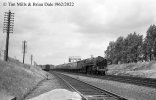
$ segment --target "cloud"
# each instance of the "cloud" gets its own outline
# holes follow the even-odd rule
[[[153,0],[110,0],[104,0],[104,2],[102,4],[92,0],[91,2],[87,3],[85,3],[89,1],[83,2],[83,3],[80,8],[74,9],[72,13],[73,14],[72,19],[73,22],[75,22],[75,24],[79,26],[79,29],[77,31],[89,34],[104,34],[109,32],[110,33],[117,33],[141,27],[143,27],[150,24],[155,22],[156,13],[154,12],[156,11],[152,10],[156,8],[153,4],[155,4],[156,2]]]
[[[6,7],[0,6],[0,31],[3,27],[3,15],[9,8],[13,12],[15,12],[14,34],[10,34],[10,49],[9,53],[12,57],[16,56],[18,59],[22,60],[22,41],[26,40],[28,47],[26,59],[29,64],[30,60],[30,55],[33,54],[34,56],[34,60],[40,64],[47,64],[45,63],[57,64],[67,62],[69,56],[80,56],[83,58],[87,58],[91,55],[97,56],[101,55],[102,56],[104,55],[104,51],[107,47],[110,41],[114,40],[120,36],[125,36],[130,33],[135,31],[141,34],[145,34],[146,30],[150,25],[156,23],[156,5],[155,7],[156,1],[154,0],[84,0],[73,0],[76,6],[70,7]],[[22,2],[45,2],[44,0],[19,0]],[[0,39],[3,48],[5,47],[4,42],[5,44],[5,35],[4,33]],[[46,2],[57,2],[72,1],[68,0],[54,0],[52,1],[50,0]],[[8,1],[2,0],[1,4]]]

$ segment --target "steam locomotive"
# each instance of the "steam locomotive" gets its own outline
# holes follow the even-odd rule
[[[107,60],[104,58],[100,56],[99,56],[95,58],[90,58],[82,60],[75,62],[69,63],[58,65],[53,70],[63,71],[70,72],[81,73],[90,74],[105,75],[107,71]]]

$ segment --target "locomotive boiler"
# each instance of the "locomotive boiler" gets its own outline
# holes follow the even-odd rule
[[[107,60],[100,56],[99,56],[95,58],[90,58],[83,60],[77,62],[77,66],[82,68],[81,69],[82,72],[88,74],[86,73],[91,74],[101,74],[105,75],[105,74],[107,70]]]

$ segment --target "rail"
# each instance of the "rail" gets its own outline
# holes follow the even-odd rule
[[[87,83],[71,77],[65,75],[57,72],[51,72],[53,73],[63,80],[64,80],[65,83],[69,85],[72,89],[82,96],[84,98],[81,100],[93,100],[91,99],[98,100],[108,100],[106,99],[111,100],[127,100],[127,99],[115,94],[105,90],[99,88],[95,86],[91,85]]]

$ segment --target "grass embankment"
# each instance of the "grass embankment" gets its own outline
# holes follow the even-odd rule
[[[7,91],[10,95],[17,97],[18,100],[24,99],[22,98],[31,91],[38,83],[39,82],[47,77],[46,76],[47,73],[43,71],[39,68],[34,66],[26,65],[21,64],[23,63],[18,62],[14,63],[16,62],[6,62],[0,61],[0,91],[3,90]]]
[[[151,62],[146,62],[130,63],[126,64],[110,65],[108,67],[108,74],[119,75],[134,76],[141,77],[152,78],[156,78],[156,61],[149,61]]]

